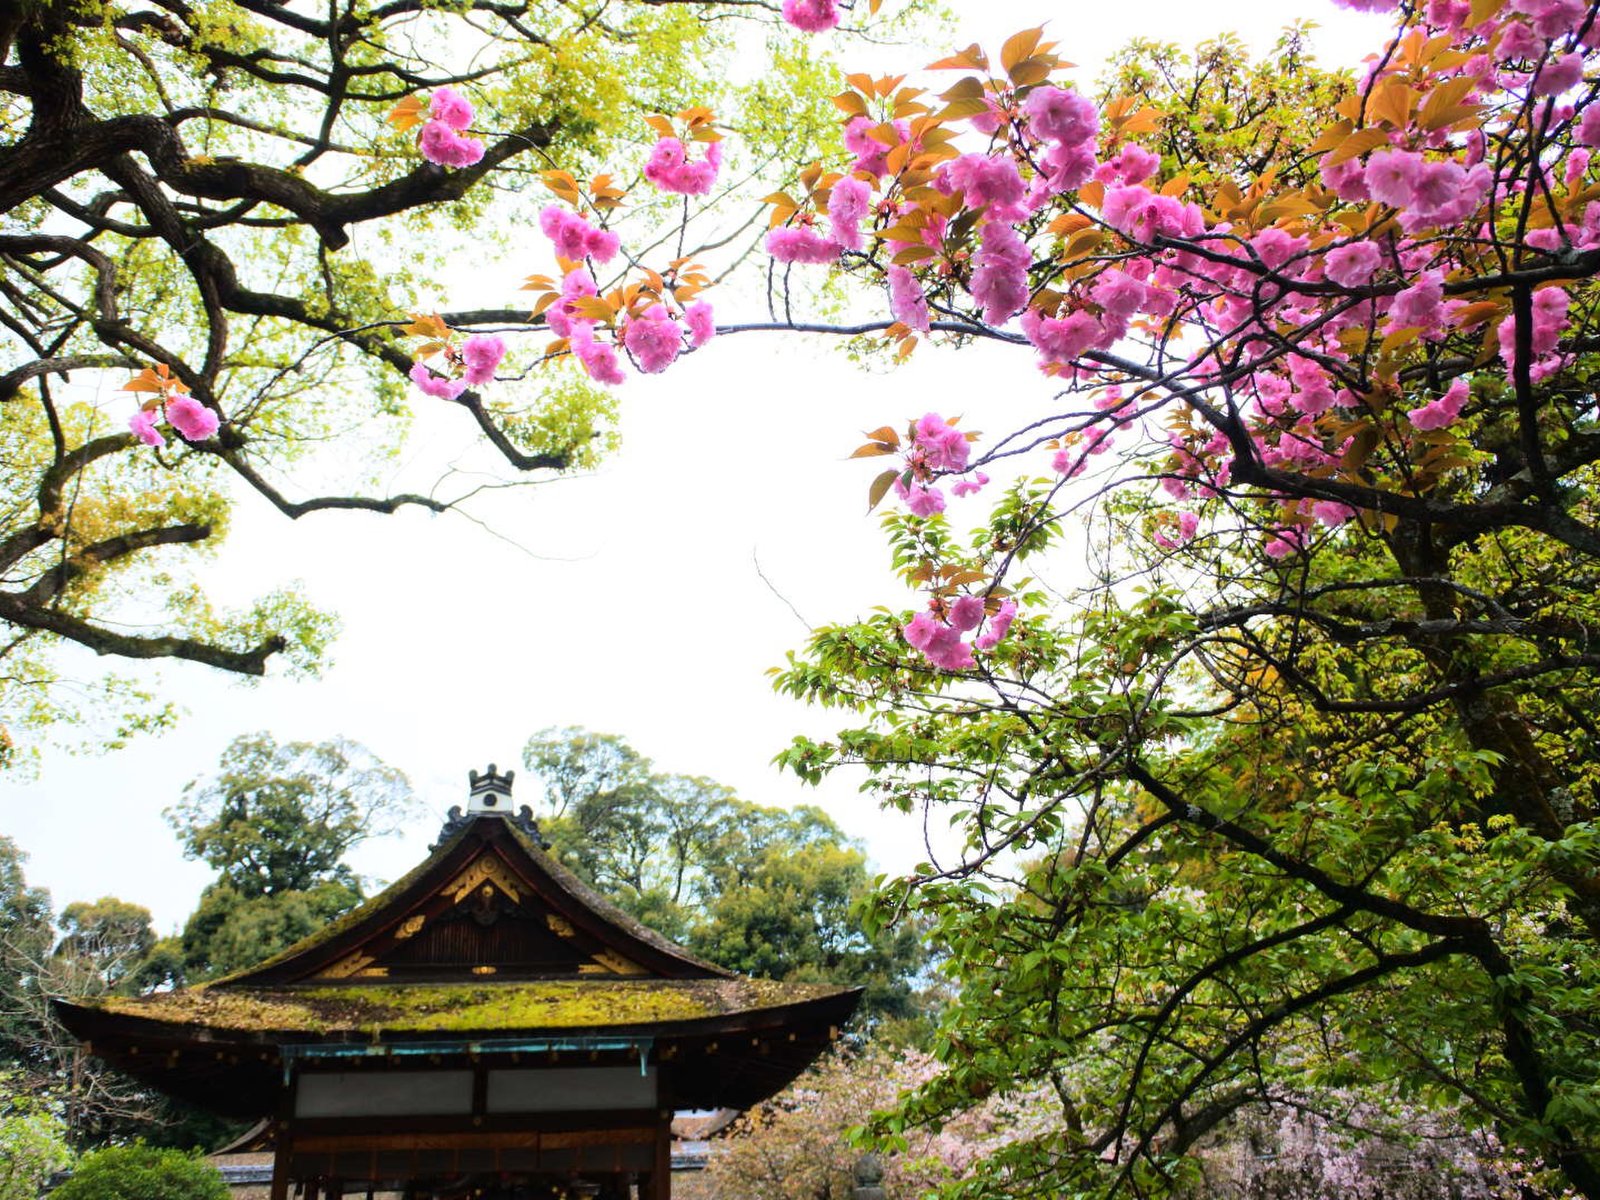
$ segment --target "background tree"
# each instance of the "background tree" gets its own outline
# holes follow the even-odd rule
[[[32,1041],[29,1032],[32,1007],[30,992],[38,983],[30,968],[47,961],[54,942],[53,907],[48,890],[27,885],[23,867],[26,857],[10,838],[0,836],[0,1054],[7,1062],[18,1063],[26,1061]]]
[[[0,1200],[37,1200],[51,1176],[71,1162],[71,1150],[67,1143],[63,1124],[47,1105],[31,1094],[19,1072],[0,1069],[0,1083],[5,1099],[0,1105]]]
[[[868,937],[854,911],[870,887],[865,856],[819,808],[771,809],[739,799],[726,787],[704,778],[660,774],[619,737],[576,729],[548,729],[530,737],[523,760],[544,790],[540,827],[560,859],[620,906],[702,956],[742,973],[777,979],[811,979],[866,986],[863,1011],[874,1019],[913,1015],[913,980],[926,955],[910,927]]]
[[[166,812],[188,855],[218,869],[181,937],[184,963],[191,977],[202,978],[248,967],[318,929],[362,900],[361,882],[343,859],[361,841],[400,830],[416,810],[408,779],[357,744],[339,738],[321,743],[277,743],[269,734],[237,737],[220,756],[217,773],[189,783],[181,801]]]
[[[182,972],[175,940],[157,938],[145,908],[111,897],[69,904],[56,916],[46,891],[28,886],[22,870],[23,855],[8,841],[0,838],[0,1066],[9,1107],[0,1106],[0,1115],[15,1117],[16,1154],[26,1158],[38,1149],[48,1150],[58,1133],[80,1148],[118,1137],[142,1136],[189,1145],[213,1135],[219,1127],[100,1064],[58,1023],[51,1003],[57,998],[80,999],[114,993],[137,994],[174,982]]]

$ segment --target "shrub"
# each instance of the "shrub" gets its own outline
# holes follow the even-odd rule
[[[230,1193],[219,1172],[198,1154],[137,1144],[107,1148],[85,1155],[70,1179],[52,1193],[52,1200],[228,1200]]]

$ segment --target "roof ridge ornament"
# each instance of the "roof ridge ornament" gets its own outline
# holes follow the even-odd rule
[[[506,813],[511,812],[511,792],[515,771],[509,770],[503,774],[498,773],[495,764],[490,763],[485,773],[481,774],[475,770],[469,770],[469,812],[492,811]]]
[[[530,807],[524,804],[513,813],[511,791],[516,771],[498,772],[496,765],[492,762],[482,774],[474,769],[469,770],[469,797],[465,813],[459,805],[451,806],[438,839],[430,848],[430,852],[463,829],[472,821],[482,815],[502,816],[542,849],[550,849],[550,843],[544,838]]]

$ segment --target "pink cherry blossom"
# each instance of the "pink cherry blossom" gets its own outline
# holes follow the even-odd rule
[[[1001,325],[1025,307],[1029,293],[1027,273],[1032,263],[1031,252],[1012,226],[1003,222],[989,222],[983,226],[981,246],[974,260],[977,265],[970,284],[970,293],[983,309],[984,321],[992,325]]]
[[[908,483],[903,474],[894,481],[894,490],[913,515],[920,517],[929,517],[944,511],[946,506],[945,498],[940,488],[927,486],[915,481]]]
[[[1468,381],[1465,377],[1459,377],[1451,383],[1445,394],[1422,406],[1409,410],[1407,414],[1409,420],[1417,430],[1427,431],[1443,428],[1455,422],[1470,393]]]
[[[1569,296],[1559,285],[1539,289],[1532,297],[1531,347],[1535,360],[1530,368],[1531,376],[1536,382],[1559,366],[1560,359],[1555,354],[1560,335],[1568,326]],[[1506,317],[1498,328],[1501,357],[1506,364],[1508,380],[1515,380],[1517,362],[1516,327],[1514,317]]]
[[[500,337],[491,335],[473,335],[464,342],[460,351],[465,368],[464,381],[468,386],[479,386],[493,381],[497,369],[506,352],[505,342]]]
[[[966,470],[971,447],[964,433],[937,413],[928,413],[916,422],[914,429],[915,446],[927,467],[933,471],[957,473]]]
[[[205,441],[216,434],[221,421],[214,411],[192,397],[183,395],[171,396],[166,402],[165,407],[167,421],[182,437],[191,442]]]
[[[1442,320],[1443,272],[1436,269],[1422,272],[1414,284],[1398,293],[1393,299],[1385,328],[1391,331],[1414,327],[1430,331],[1438,328]]]
[[[925,611],[917,613],[900,631],[906,640],[914,649],[924,650],[931,641],[940,628],[939,622],[931,613]]]
[[[878,128],[880,123],[867,116],[855,116],[847,122],[843,131],[843,140],[846,148],[857,156],[850,168],[851,172],[864,172],[878,179],[887,174],[887,157],[890,147],[872,136],[870,132]],[[911,137],[909,120],[902,119],[891,123],[901,143]]]
[[[990,476],[979,470],[969,477],[958,479],[950,486],[953,494],[959,497],[963,497],[975,494],[990,482]]]
[[[1578,53],[1572,52],[1556,56],[1544,64],[1533,80],[1532,91],[1534,95],[1556,95],[1572,88],[1582,81],[1584,64],[1583,57]]]
[[[961,640],[959,632],[950,626],[939,626],[926,646],[922,650],[925,657],[935,666],[948,671],[969,669],[975,664],[971,646]]]
[[[949,190],[963,192],[967,207],[974,210],[988,207],[991,220],[1017,220],[1026,214],[1023,203],[1027,190],[1014,162],[1008,157],[992,157],[985,154],[969,153],[947,164],[941,170],[942,179]]]
[[[471,125],[474,114],[473,106],[462,94],[453,88],[446,86],[434,89],[430,99],[429,113],[432,118],[452,130],[458,131],[466,129]]]
[[[1584,110],[1575,129],[1575,138],[1583,145],[1591,147],[1600,147],[1600,104],[1594,104]]]
[[[1279,560],[1298,554],[1304,547],[1304,531],[1298,526],[1284,526],[1275,531],[1265,544],[1264,551],[1268,557]]]
[[[576,332],[572,340],[572,349],[586,373],[597,382],[609,385],[618,385],[624,382],[626,377],[623,372],[614,346],[595,340],[591,331],[585,328],[581,334]]]
[[[426,394],[440,399],[451,400],[458,398],[467,386],[465,380],[459,380],[434,374],[426,364],[419,362],[413,365],[409,374],[410,379]]]
[[[1119,319],[1126,320],[1143,307],[1148,294],[1147,286],[1118,268],[1112,266],[1101,272],[1090,291],[1092,299],[1107,313]]]
[[[703,195],[708,193],[716,180],[722,157],[721,142],[717,141],[707,142],[704,159],[694,160],[689,158],[684,143],[675,137],[664,137],[658,140],[644,169],[645,177],[662,192],[689,195]]]
[[[871,186],[853,176],[845,176],[835,183],[830,192],[828,211],[832,238],[844,249],[858,251],[862,248],[862,238],[859,226],[868,211],[872,194]]]
[[[1410,151],[1391,149],[1373,153],[1368,160],[1365,170],[1365,181],[1372,198],[1391,207],[1404,208],[1411,205],[1415,197],[1418,176],[1423,166],[1422,156]]]
[[[1006,598],[1001,604],[997,612],[990,617],[986,628],[974,641],[975,648],[984,651],[990,650],[1006,637],[1018,611],[1017,602]]]
[[[688,306],[684,313],[684,321],[689,331],[691,347],[698,348],[710,341],[716,332],[712,305],[706,300],[696,300]]]
[[[1524,60],[1535,60],[1543,57],[1548,45],[1528,24],[1517,21],[1509,21],[1502,28],[1502,33],[1496,48],[1499,61]]]
[[[1553,39],[1573,32],[1585,16],[1588,7],[1585,0],[1511,0],[1507,7],[1512,11],[1521,13],[1531,18],[1534,29],[1542,38]]]
[[[1112,341],[1100,321],[1086,311],[1075,311],[1062,318],[1044,318],[1031,309],[1022,319],[1023,333],[1040,353],[1042,365],[1056,364],[1061,365],[1069,364],[1091,349],[1105,350]]]
[[[837,242],[823,236],[810,226],[798,225],[775,228],[768,233],[766,243],[768,254],[777,261],[788,263],[816,264],[834,262],[839,258],[842,248]]]
[[[1135,184],[1143,182],[1156,172],[1160,164],[1160,156],[1135,143],[1128,143],[1121,148],[1113,158],[1101,164],[1094,172],[1094,178],[1105,184]]]
[[[974,629],[982,622],[984,615],[984,602],[981,597],[973,595],[961,595],[954,600],[949,609],[949,625],[959,632],[968,632]]]
[[[1358,158],[1352,157],[1339,162],[1333,162],[1331,153],[1322,158],[1319,169],[1323,183],[1341,199],[1353,203],[1364,202],[1371,197],[1365,179],[1365,164]]]
[[[782,17],[791,26],[804,32],[815,33],[831,30],[840,23],[841,15],[834,0],[783,0]]]
[[[642,315],[628,320],[623,328],[622,343],[637,361],[640,370],[647,374],[660,373],[673,363],[682,349],[681,330],[662,304],[658,303],[649,307]]]
[[[166,438],[157,430],[158,419],[155,410],[138,408],[129,419],[129,427],[139,441],[147,445],[158,447],[166,445]]]
[[[1324,260],[1325,275],[1330,281],[1346,287],[1360,287],[1370,282],[1381,261],[1380,248],[1373,242],[1363,240],[1332,248],[1326,254]]]
[[[908,268],[901,266],[891,266],[888,271],[888,281],[891,313],[894,319],[903,323],[912,329],[925,333],[930,329],[929,311],[926,299],[915,277]]]
[[[478,139],[464,138],[442,120],[430,120],[423,127],[419,141],[421,153],[427,161],[443,166],[459,168],[474,165],[484,157],[484,143]]]
[[[1094,104],[1078,92],[1045,85],[1030,91],[1022,107],[1030,132],[1040,140],[1076,144],[1091,141],[1099,131],[1099,118]]]
[[[588,257],[602,265],[610,261],[619,247],[619,239],[614,233],[596,228],[580,215],[556,204],[550,204],[541,211],[539,220],[540,228],[552,242],[559,257],[575,262]]]

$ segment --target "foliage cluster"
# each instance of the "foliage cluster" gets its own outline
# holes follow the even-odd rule
[[[70,1178],[51,1194],[63,1200],[228,1200],[230,1192],[219,1171],[197,1154],[137,1144],[107,1147],[87,1154],[76,1165]]]
[[[864,985],[863,1012],[870,1020],[909,1020],[918,1014],[912,984],[926,956],[915,930],[909,926],[869,936],[855,912],[870,888],[865,855],[819,808],[778,809],[741,800],[725,787],[705,778],[661,774],[619,737],[576,729],[551,729],[531,736],[523,760],[544,790],[540,827],[559,859],[634,916],[708,960],[757,978]]]

